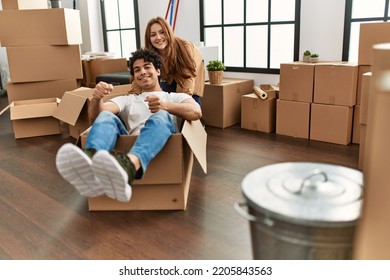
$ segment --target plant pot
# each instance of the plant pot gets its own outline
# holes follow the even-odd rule
[[[209,83],[213,85],[218,85],[222,84],[223,76],[224,71],[208,71],[209,79]]]
[[[310,62],[310,56],[308,55],[304,55],[303,58],[303,62]]]
[[[313,63],[317,63],[318,61],[318,57],[310,57],[310,62]]]

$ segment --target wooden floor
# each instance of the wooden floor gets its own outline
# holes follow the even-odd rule
[[[194,164],[187,211],[138,211],[116,212],[88,212],[86,199],[82,197],[65,181],[59,175],[54,164],[55,154],[59,147],[66,142],[75,142],[66,134],[15,140],[8,111],[0,117],[0,259],[164,259],[169,260],[180,259],[197,260],[214,259],[252,259],[249,222],[236,213],[233,207],[233,203],[244,201],[240,188],[241,180],[251,171],[260,167],[279,162],[311,161],[337,164],[357,168],[358,160],[358,145],[352,144],[347,146],[311,141],[278,135],[244,130],[237,126],[225,129],[206,127],[208,135],[208,174],[204,175],[198,163]],[[3,95],[0,99],[0,110],[7,105],[7,97]]]

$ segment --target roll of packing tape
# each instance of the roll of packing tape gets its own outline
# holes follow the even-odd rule
[[[255,92],[255,94],[259,96],[260,98],[264,100],[265,99],[267,99],[268,95],[268,94],[259,87],[258,86],[254,86],[253,88]]]

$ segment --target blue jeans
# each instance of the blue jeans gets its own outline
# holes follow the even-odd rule
[[[136,177],[137,179],[141,178],[146,171],[147,167],[152,159],[160,152],[172,134],[176,132],[176,127],[170,114],[167,111],[161,110],[152,115],[146,122],[129,153],[133,154],[139,158],[141,165],[141,169],[137,172]],[[128,132],[121,119],[113,113],[106,111],[102,111],[95,120],[88,134],[86,142],[85,149],[93,148],[97,151],[102,150],[112,151],[115,147],[117,140],[120,135],[128,135]]]

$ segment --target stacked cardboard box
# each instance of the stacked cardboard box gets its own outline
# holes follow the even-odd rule
[[[346,145],[351,142],[353,115],[353,107],[356,103],[356,94],[358,71],[357,65],[342,62],[322,63],[311,63],[296,62],[292,63],[281,64],[279,101],[277,99],[277,112],[276,133],[301,138]]]
[[[280,71],[279,100],[277,100],[276,113],[276,133],[278,134],[307,139],[309,138],[310,118],[311,104],[313,99],[314,77],[314,64],[298,62],[290,63],[281,64]]]
[[[224,78],[221,85],[212,85],[208,82],[205,83],[204,95],[202,98],[202,104],[203,120],[206,125],[221,128],[229,127],[241,123],[241,96],[248,94],[253,93],[254,81],[249,79],[240,79]]]
[[[356,103],[356,94],[357,86],[358,68],[356,64],[345,63],[321,64],[315,66],[315,75],[313,99],[310,126],[310,139],[332,143],[347,145],[351,143],[353,118],[353,110]]]
[[[44,116],[40,114],[31,115],[32,106],[24,106],[24,102],[18,101],[35,100],[31,102],[38,105],[40,99],[44,105],[48,102],[48,98],[58,105],[57,98],[61,98],[65,91],[77,88],[77,80],[82,78],[80,47],[82,40],[80,18],[80,11],[71,9],[48,9],[46,0],[46,8],[39,9],[38,1],[2,1],[9,3],[13,3],[10,8],[0,11],[0,35],[1,45],[6,48],[10,77],[10,81],[7,87],[9,102],[11,106],[11,119],[13,121],[15,138],[20,138],[60,133],[60,130],[45,129],[45,125],[41,125],[39,119]],[[15,127],[16,122],[25,124],[25,129],[21,130]],[[59,125],[59,120],[46,115],[45,118],[50,118]],[[17,120],[12,111],[18,109]],[[25,112],[24,117],[20,110]],[[18,10],[17,7],[24,7]],[[16,108],[20,106],[24,109]]]

